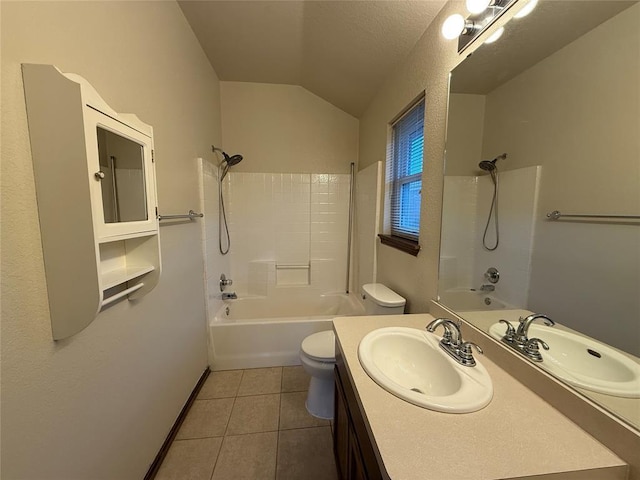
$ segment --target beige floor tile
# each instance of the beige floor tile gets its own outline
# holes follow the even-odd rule
[[[291,366],[287,367],[283,367],[282,387],[281,392],[298,392],[302,391],[306,392],[308,389],[310,381],[310,377],[303,368],[302,366]]]
[[[227,428],[226,435],[234,435],[272,431],[277,431],[279,422],[280,396],[279,394],[239,397],[236,399]]]
[[[244,396],[280,393],[282,374],[282,367],[268,368],[250,369],[244,371],[238,392],[238,396]]]
[[[269,480],[275,478],[278,432],[268,432],[245,435],[225,436],[212,478],[212,480]],[[288,477],[291,480],[305,477]]]
[[[330,426],[304,429],[286,430],[279,433],[276,480],[302,479],[307,480],[337,480],[338,476],[333,455]]]
[[[234,398],[226,398],[224,399],[202,400],[195,400],[189,412],[176,437],[178,439],[213,437],[223,436],[230,416],[234,401]]]
[[[209,480],[213,471],[217,456],[222,443],[222,437],[218,438],[210,438],[187,440],[178,440],[173,442],[155,478],[157,480]]]
[[[200,399],[209,399],[235,397],[238,391],[243,371],[241,370],[232,370],[228,371],[219,371],[210,373],[197,398]]]
[[[323,426],[331,425],[329,421],[316,418],[309,414],[306,409],[305,404],[307,392],[295,392],[293,393],[282,393],[280,405],[280,423],[279,428],[282,430],[308,427]]]

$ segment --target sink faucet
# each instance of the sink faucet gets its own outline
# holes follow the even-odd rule
[[[476,348],[478,352],[483,353],[482,349],[474,343],[470,342],[463,342],[459,325],[455,322],[449,319],[443,318],[438,318],[428,324],[426,328],[428,332],[433,333],[438,326],[442,326],[444,330],[443,336],[439,343],[440,347],[452,357],[457,362],[464,366],[474,367],[477,364],[472,354],[472,346]]]
[[[537,319],[543,319],[546,325],[551,326],[555,325],[554,321],[545,315],[539,314],[532,314],[524,318],[520,318],[517,330],[513,327],[511,323],[503,319],[498,321],[507,325],[507,330],[505,334],[502,338],[503,342],[515,350],[521,353],[528,358],[537,362],[542,362],[543,360],[539,350],[539,344],[546,350],[549,350],[549,346],[542,340],[538,338],[528,339],[528,331],[531,323]]]
[[[545,315],[541,314],[532,314],[524,318],[521,317],[519,320],[520,323],[517,329],[515,337],[516,342],[522,345],[526,344],[529,340],[527,336],[528,334],[528,330],[532,322],[538,319],[543,319],[545,324],[548,326],[554,326],[555,322],[550,318]]]

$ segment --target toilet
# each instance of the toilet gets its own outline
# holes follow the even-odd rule
[[[323,419],[333,419],[334,413],[334,378],[335,352],[335,335],[332,329],[313,334],[305,338],[301,345],[300,358],[303,368],[311,376],[311,380],[306,402],[307,411],[313,416]],[[373,283],[362,286],[365,311],[365,315],[395,315],[404,313],[406,300],[383,284]],[[353,317],[357,322],[357,317]]]

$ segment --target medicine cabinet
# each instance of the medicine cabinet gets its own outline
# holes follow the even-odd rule
[[[141,298],[158,284],[161,268],[152,128],[131,114],[120,114],[110,108],[88,82],[78,75],[62,72],[52,65],[22,64],[30,136],[53,338],[60,339],[76,334],[90,324],[104,308],[126,298],[132,301]]]

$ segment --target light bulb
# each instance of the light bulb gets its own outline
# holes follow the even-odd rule
[[[491,36],[487,38],[484,43],[490,44],[496,41],[501,37],[504,32],[504,27],[500,27],[499,29],[494,32]]]
[[[478,14],[483,12],[488,7],[492,0],[466,0],[466,7],[469,12],[473,14]]]
[[[446,19],[443,24],[441,32],[444,37],[449,40],[457,38],[463,31],[465,26],[465,20],[463,16],[459,14],[453,14]]]
[[[529,0],[529,1],[518,13],[514,15],[514,18],[521,18],[526,16],[533,11],[533,10],[536,6],[538,2],[538,0]]]

